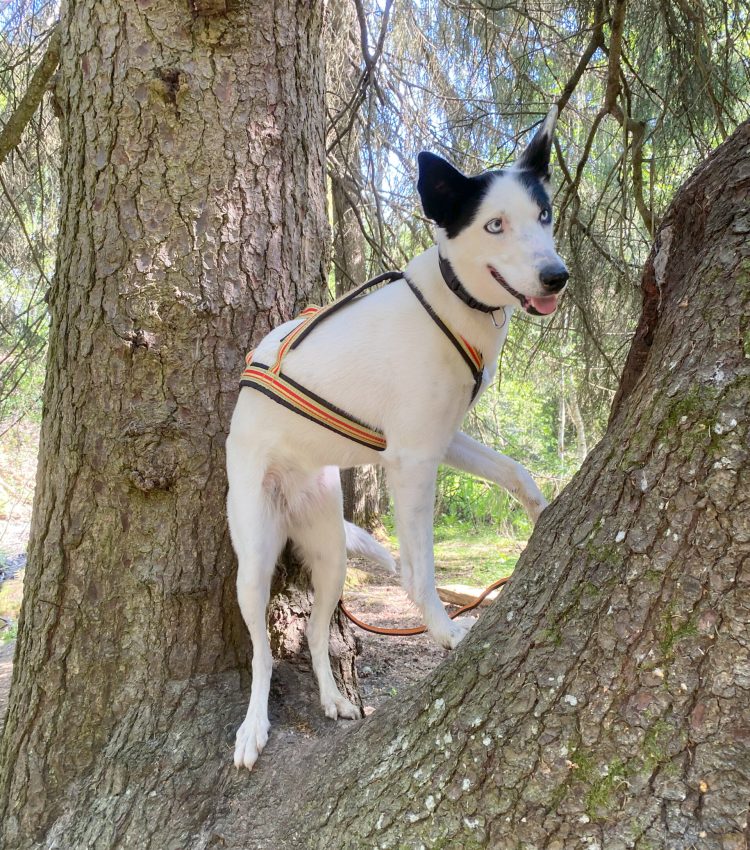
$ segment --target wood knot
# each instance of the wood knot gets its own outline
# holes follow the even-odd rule
[[[174,476],[169,474],[160,474],[156,471],[150,469],[148,473],[135,469],[130,471],[129,477],[134,486],[138,489],[144,492],[149,492],[155,490],[169,490],[174,480]]]
[[[191,5],[194,15],[201,17],[205,17],[223,14],[227,13],[227,4],[226,0],[192,0]]]
[[[127,442],[126,459],[124,470],[127,477],[134,486],[143,492],[149,492],[157,490],[169,491],[179,477],[179,448],[169,433],[168,427],[162,427],[158,425],[142,426],[139,433],[136,425],[126,434]]]
[[[157,78],[151,85],[151,90],[167,103],[176,109],[178,105],[178,98],[188,86],[183,79],[183,74],[179,69],[173,68],[162,68],[157,70],[156,74]]]

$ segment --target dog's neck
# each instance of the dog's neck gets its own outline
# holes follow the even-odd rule
[[[450,261],[439,250],[439,267],[444,280],[449,289],[462,301],[471,308],[484,313],[494,313],[502,309],[502,306],[496,305],[489,305],[474,298],[467,290],[458,277]]]
[[[485,312],[473,308],[466,303],[448,286],[441,272],[438,246],[434,246],[412,259],[405,269],[411,280],[418,286],[434,310],[451,328],[454,332],[460,334],[481,351],[488,369],[494,370],[508,332],[510,319],[514,309],[511,305],[501,307],[494,312]]]

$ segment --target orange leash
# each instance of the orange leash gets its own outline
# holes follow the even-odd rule
[[[408,628],[386,628],[370,625],[360,620],[345,607],[342,598],[339,602],[339,606],[346,617],[353,623],[365,631],[375,634],[389,636],[409,636],[421,634],[427,631],[427,627],[423,626]],[[489,585],[476,600],[460,608],[448,617],[454,619],[462,614],[474,609],[494,590],[505,584],[509,577],[504,577]]]

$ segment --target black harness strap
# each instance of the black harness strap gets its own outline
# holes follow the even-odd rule
[[[473,402],[480,388],[483,374],[483,363],[479,365],[469,352],[466,340],[462,343],[431,307],[421,292],[402,271],[388,271],[381,274],[352,290],[328,306],[320,310],[297,335],[288,350],[293,350],[326,318],[342,308],[370,289],[384,282],[390,282],[403,278],[422,306],[460,354],[470,371],[474,380],[474,384],[470,401]],[[470,306],[485,312],[493,311],[501,308],[489,307],[473,299],[458,280],[449,262],[439,255],[440,267],[446,282],[453,291]],[[449,270],[453,278],[455,286],[448,281],[445,269]],[[472,347],[471,351],[481,362],[481,356]],[[459,292],[455,287],[459,287]]]
[[[314,318],[298,335],[290,347],[290,351],[295,349],[312,330],[326,318],[348,304],[364,292],[373,287],[386,281],[391,282],[403,277],[403,273],[399,271],[388,271],[379,275],[347,293],[320,311]]]
[[[413,293],[417,299],[429,315],[457,350],[470,370],[474,379],[474,385],[471,397],[472,403],[477,394],[481,385],[483,373],[483,365],[478,366],[469,353],[452,331],[446,325],[433,309],[421,292],[411,280],[406,275],[402,275]]]

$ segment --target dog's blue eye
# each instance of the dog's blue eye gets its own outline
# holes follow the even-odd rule
[[[503,222],[501,218],[494,218],[485,224],[485,230],[492,234],[498,234],[503,232]]]
[[[548,207],[541,210],[539,217],[539,221],[543,224],[548,224],[551,220],[551,211]]]

